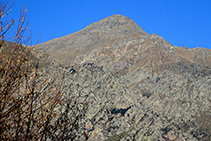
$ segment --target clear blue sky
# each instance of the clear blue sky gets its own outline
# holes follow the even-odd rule
[[[28,11],[27,14],[30,22],[30,26],[33,32],[33,44],[37,41],[42,33],[43,33],[40,43],[56,38],[61,37],[80,30],[92,23],[114,14],[121,14],[130,18],[134,21],[147,32],[150,34],[155,33],[161,36],[175,46],[188,46],[189,48],[200,47],[211,48],[211,0],[16,0],[16,3],[13,8],[10,16],[17,19],[18,18],[21,6],[25,6]]]

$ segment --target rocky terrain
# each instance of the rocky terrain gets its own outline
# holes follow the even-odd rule
[[[121,15],[113,15],[90,25],[78,32],[38,45],[38,48],[41,48],[50,55],[50,60],[45,67],[60,63],[59,70],[61,71],[65,70],[65,85],[71,85],[71,89],[72,95],[89,101],[85,118],[80,122],[85,123],[83,130],[88,131],[89,141],[103,141],[130,141],[134,140],[159,141],[202,140],[207,141],[211,140],[211,62],[211,50],[202,48],[189,49],[186,47],[177,47],[172,45],[161,37],[155,34],[150,35],[130,19]],[[44,52],[37,58],[45,58],[46,56]]]

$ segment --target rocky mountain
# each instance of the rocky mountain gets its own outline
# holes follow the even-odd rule
[[[122,15],[113,15],[90,25],[78,32],[40,44],[37,48],[41,48],[50,55],[50,59],[55,61],[47,63],[54,64],[59,61],[60,66],[60,70],[66,70],[65,81],[67,85],[71,84],[72,95],[78,96],[90,102],[86,111],[86,116],[82,122],[86,124],[83,129],[89,131],[89,140],[125,141],[136,140],[159,141],[200,140],[211,140],[211,50],[202,48],[189,49],[186,47],[177,47],[172,45],[161,37],[155,34],[148,34],[132,20]]]

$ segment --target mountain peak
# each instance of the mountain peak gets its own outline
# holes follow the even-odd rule
[[[99,21],[94,23],[87,27],[88,28],[94,28],[96,32],[96,28],[99,32],[111,32],[112,34],[114,33],[118,33],[122,34],[127,33],[133,33],[145,35],[147,34],[143,29],[132,20],[126,16],[120,15],[115,14],[115,15],[110,16],[103,19]]]
[[[110,16],[99,21],[104,22],[105,25],[103,26],[110,26],[111,28],[117,26],[123,25],[127,23],[129,23],[133,24],[134,22],[129,18],[122,15],[114,15]]]

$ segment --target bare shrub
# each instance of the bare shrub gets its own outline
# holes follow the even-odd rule
[[[26,22],[26,15],[27,11],[24,7],[20,13],[20,17],[17,23],[17,28],[12,36],[8,38],[7,34],[10,30],[15,28],[14,24],[17,22],[13,19],[4,18],[9,14],[14,3],[9,6],[9,2],[0,2],[0,140],[72,140],[79,138],[84,140],[88,139],[86,131],[78,130],[83,126],[80,121],[83,117],[86,106],[86,101],[81,102],[78,98],[71,97],[70,87],[64,88],[64,84],[63,80],[65,72],[62,74],[56,75],[55,71],[51,69],[45,70],[44,65],[47,59],[43,62],[42,62],[32,54],[36,46],[26,46],[32,36],[32,34],[25,38],[24,35],[28,28],[28,22]],[[14,39],[12,42],[6,41],[6,39]]]

